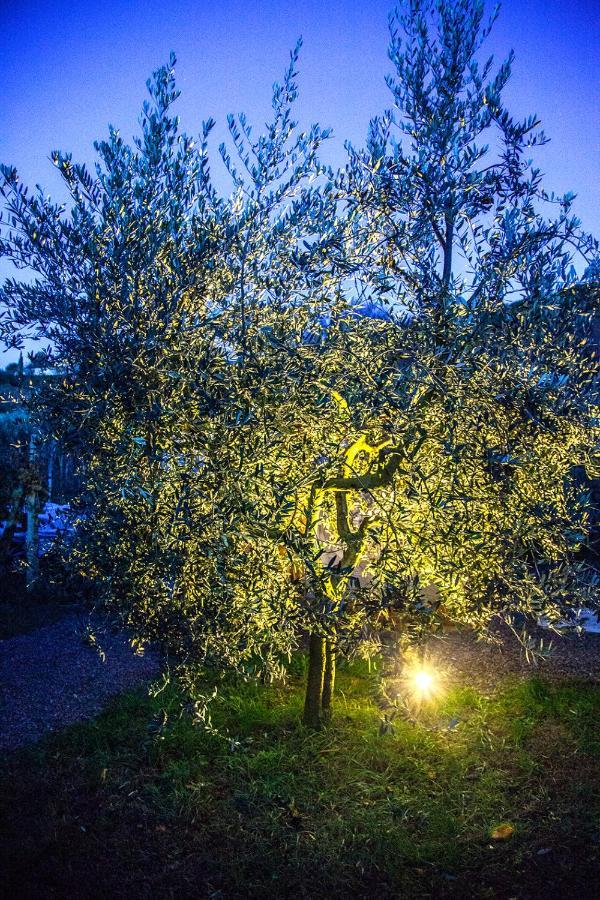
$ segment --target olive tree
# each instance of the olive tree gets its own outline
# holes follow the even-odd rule
[[[529,148],[546,141],[534,116],[517,122],[503,105],[503,90],[511,74],[512,55],[493,73],[493,59],[478,63],[479,50],[494,22],[485,23],[482,0],[410,0],[391,17],[390,58],[395,71],[388,81],[395,108],[372,121],[366,150],[352,152],[345,182],[349,190],[351,246],[360,272],[360,291],[406,313],[406,325],[395,333],[400,358],[396,382],[410,399],[410,422],[422,435],[408,475],[396,481],[393,543],[403,560],[398,569],[422,586],[435,585],[445,616],[483,628],[495,613],[509,620],[518,611],[557,621],[594,592],[595,574],[577,561],[590,519],[589,493],[574,476],[574,467],[583,467],[591,478],[597,469],[597,396],[592,387],[595,366],[591,328],[598,309],[598,288],[591,269],[585,290],[580,290],[573,262],[583,265],[598,256],[598,243],[584,234],[572,213],[573,195],[556,197],[544,190],[541,174],[528,157]]]
[[[298,48],[273,96],[273,119],[257,137],[244,116],[229,118],[230,141],[220,152],[233,184],[229,197],[217,194],[208,166],[209,119],[196,146],[170,110],[177,97],[172,62],[154,74],[133,147],[114,129],[96,147],[99,159],[94,176],[64,153],[52,155],[72,199],[69,210],[21,187],[14,168],[2,168],[7,209],[0,250],[19,266],[33,270],[34,280],[8,279],[2,289],[4,337],[17,346],[27,333],[48,342],[48,363],[60,374],[37,399],[48,423],[80,457],[86,509],[73,553],[74,561],[122,613],[140,639],[165,638],[187,663],[272,677],[306,636],[310,645],[304,722],[314,727],[331,711],[336,654],[358,648],[377,650],[379,628],[392,617],[407,641],[419,641],[448,618],[483,629],[498,613],[510,622],[516,612],[562,618],[593,589],[593,578],[576,559],[587,531],[589,499],[572,470],[593,471],[594,409],[588,341],[598,291],[580,290],[570,269],[572,252],[596,252],[571,215],[572,198],[547,195],[524,152],[537,141],[535,120],[515,123],[501,103],[511,61],[495,74],[475,60],[487,30],[479,0],[412,2],[392,22],[390,54],[396,73],[389,81],[396,109],[372,121],[366,150],[351,150],[347,170],[334,176],[317,158],[327,132],[315,126],[302,133],[293,118]]]
[[[291,600],[296,590],[265,519],[277,520],[261,492],[264,471],[271,480],[279,468],[289,483],[297,474],[289,464],[289,435],[283,427],[290,409],[289,392],[300,372],[287,364],[287,350],[312,328],[334,285],[329,251],[337,243],[339,227],[331,179],[316,155],[328,133],[316,126],[301,132],[291,113],[297,91],[297,45],[282,83],[274,88],[272,121],[257,138],[243,115],[228,118],[232,148],[219,148],[232,182],[232,194],[219,197],[210,178],[207,144],[213,121],[205,122],[199,144],[181,130],[172,107],[178,96],[174,78],[174,57],[150,79],[138,135],[131,146],[114,127],[95,147],[98,157],[94,174],[61,151],[51,154],[71,200],[69,206],[53,202],[41,189],[30,195],[11,166],[1,168],[6,206],[1,252],[33,277],[7,279],[2,289],[4,338],[16,347],[28,336],[47,343],[46,366],[58,374],[30,401],[80,461],[83,510],[70,560],[96,587],[99,598],[120,611],[139,639],[164,638],[186,661],[258,672],[281,671],[281,658],[295,645],[301,622]]]
[[[336,270],[338,291],[354,304],[333,305],[320,335],[296,352],[311,360],[304,403],[295,423],[313,449],[300,455],[308,463],[280,518],[282,551],[292,559],[304,621],[311,634],[304,722],[315,726],[330,712],[336,653],[359,644],[377,650],[377,629],[392,619],[405,642],[418,642],[450,620],[483,632],[499,617],[528,645],[515,623],[543,615],[553,623],[571,617],[579,604],[596,604],[597,574],[582,554],[590,524],[589,480],[597,473],[597,399],[592,331],[598,308],[598,286],[591,267],[582,283],[572,266],[597,257],[597,243],[583,233],[572,211],[573,197],[549,195],[526,153],[545,140],[534,117],[516,122],[503,105],[502,94],[511,73],[512,56],[493,74],[493,60],[478,64],[478,53],[494,22],[484,23],[484,7],[478,0],[427,2],[415,0],[391,17],[390,57],[396,72],[388,81],[396,108],[372,121],[365,151],[350,150],[349,166],[337,180],[338,196],[345,204],[343,251]]]

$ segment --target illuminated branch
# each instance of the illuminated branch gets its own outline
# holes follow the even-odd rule
[[[390,449],[386,463],[374,473],[362,475],[357,474],[349,476],[344,475],[327,479],[320,485],[323,490],[334,491],[367,491],[387,486],[391,483],[402,462],[405,458],[404,450],[397,449]]]

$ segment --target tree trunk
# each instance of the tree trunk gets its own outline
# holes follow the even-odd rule
[[[453,249],[454,231],[454,220],[453,216],[446,214],[446,225],[443,268],[443,285],[446,290],[449,288],[452,277]]]
[[[67,463],[65,455],[63,451],[59,449],[58,472],[58,495],[64,504],[66,493],[65,489],[66,479]]]
[[[23,485],[19,485],[13,493],[9,515],[5,525],[4,530],[0,536],[0,569],[9,567],[10,562],[10,554],[13,538],[22,509],[24,500],[24,489]]]
[[[325,638],[313,632],[310,637],[309,656],[309,666],[307,678],[306,691],[303,722],[306,726],[312,728],[319,728],[321,723],[321,708],[323,692],[325,668]]]
[[[334,691],[336,668],[336,652],[335,647],[332,641],[328,639],[325,646],[325,659],[324,680],[322,694],[322,709],[323,717],[329,719],[331,715],[332,700]]]
[[[38,580],[39,570],[39,491],[36,472],[38,460],[38,454],[36,437],[33,432],[30,437],[29,448],[29,473],[30,483],[29,492],[26,498],[26,553],[27,559],[26,586],[28,591],[32,591]]]
[[[56,451],[56,445],[54,440],[51,436],[49,439],[48,459],[47,480],[47,497],[49,503],[53,501],[54,466]]]

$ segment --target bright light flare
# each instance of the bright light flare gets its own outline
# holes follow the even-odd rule
[[[404,680],[407,693],[417,705],[431,700],[442,693],[442,689],[439,674],[432,668],[426,665],[422,662],[417,665],[409,667],[405,674]]]
[[[429,672],[424,670],[416,671],[413,677],[414,685],[415,690],[422,695],[430,695],[433,691],[435,681],[433,675]]]

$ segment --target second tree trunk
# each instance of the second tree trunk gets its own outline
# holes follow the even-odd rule
[[[324,680],[325,664],[325,640],[320,634],[312,633],[310,637],[309,652],[309,662],[303,720],[305,725],[312,728],[319,728],[321,721],[321,706]]]
[[[335,672],[336,660],[335,647],[331,640],[327,639],[325,643],[325,661],[324,678],[322,694],[322,713],[325,718],[330,718],[335,682]]]
[[[323,719],[330,718],[335,679],[335,648],[333,642],[314,632],[310,637],[309,650],[309,659],[303,720],[305,725],[312,728],[319,728]]]

